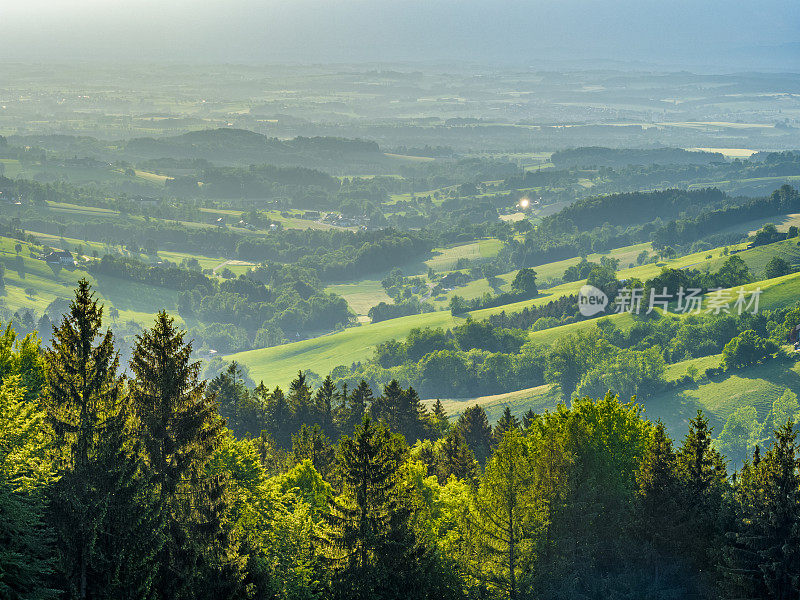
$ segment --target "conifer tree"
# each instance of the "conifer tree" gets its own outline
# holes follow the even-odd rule
[[[422,402],[417,392],[413,387],[408,387],[404,394],[400,414],[400,430],[409,442],[413,443],[421,439],[427,439],[431,436],[428,428],[429,418],[426,406]]]
[[[403,434],[407,442],[412,443],[419,439],[429,438],[423,424],[426,418],[426,411],[416,391],[411,387],[405,390],[400,385],[397,380],[393,380],[384,387],[383,393],[372,405],[372,417],[383,422],[392,430]]]
[[[372,403],[371,410],[371,414],[372,418],[385,424],[393,431],[400,431],[401,419],[400,414],[404,401],[404,391],[397,380],[394,379],[384,386],[382,394]]]
[[[437,459],[437,475],[442,486],[452,474],[459,479],[465,479],[472,481],[478,476],[478,466],[473,454],[459,429],[453,427],[442,441],[440,450]]]
[[[457,427],[461,432],[479,463],[483,465],[487,459],[491,451],[492,443],[492,431],[485,410],[479,405],[475,405],[464,410],[457,422]]]
[[[315,413],[314,408],[311,391],[306,376],[302,371],[298,371],[298,375],[290,384],[288,398],[288,402],[294,416],[294,422],[290,431],[296,431],[304,423],[311,423]]]
[[[398,503],[398,469],[407,452],[407,448],[400,435],[390,433],[386,427],[366,416],[351,438],[346,436],[341,439],[337,457],[338,471],[343,487],[342,496],[330,501],[330,510],[325,516],[328,530],[320,542],[326,561],[334,570],[333,597],[359,599],[390,597],[395,591],[386,587],[387,567],[396,570],[411,566],[397,561],[404,551],[398,544],[408,550],[408,531],[402,522],[409,516]],[[403,539],[392,538],[399,535]]]
[[[291,438],[293,423],[292,411],[288,401],[284,393],[281,388],[276,386],[273,392],[269,394],[265,410],[266,412],[266,418],[267,432],[271,435],[278,447],[285,449],[291,447]]]
[[[124,404],[123,379],[118,373],[119,358],[114,346],[112,332],[101,333],[103,308],[96,301],[87,280],[81,280],[75,296],[59,327],[54,329],[52,347],[45,354],[47,365],[47,386],[43,399],[48,421],[62,450],[57,467],[61,476],[52,493],[49,517],[54,527],[59,548],[59,567],[69,595],[82,599],[95,595],[105,588],[106,567],[102,562],[113,558],[97,556],[98,543],[104,533],[109,507],[117,492],[115,471],[107,461],[109,455],[120,456],[121,448],[111,449],[107,444],[120,443],[119,433],[125,426],[127,415]]]
[[[310,426],[303,424],[299,432],[292,436],[292,450],[291,459],[294,464],[298,464],[308,459],[323,478],[327,478],[330,474],[335,457],[335,451],[331,444],[329,439],[322,431],[319,425]]]
[[[642,547],[638,561],[649,573],[653,585],[657,586],[662,575],[668,571],[677,571],[682,565],[682,541],[688,533],[682,514],[680,499],[681,488],[678,478],[677,457],[671,440],[668,436],[663,422],[658,421],[654,429],[652,439],[637,473],[638,486],[634,530],[634,539],[646,542]]]
[[[536,414],[531,407],[529,408],[524,415],[522,419],[522,428],[526,430],[530,428],[537,418]]]
[[[339,395],[338,390],[332,379],[328,374],[314,396],[314,405],[316,416],[315,420],[319,425],[325,435],[330,437],[335,435],[333,412],[334,405]]]
[[[788,421],[775,432],[776,439],[771,448],[756,465],[748,466],[741,483],[741,492],[739,496],[742,525],[734,535],[738,560],[729,571],[729,581],[732,577],[739,586],[738,593],[747,593],[747,597],[782,598],[800,598],[800,480],[796,434],[792,421]]]
[[[208,385],[208,391],[216,398],[220,414],[225,418],[227,426],[238,436],[243,437],[247,435],[254,436],[258,435],[263,427],[265,418],[264,407],[259,394],[251,392],[244,383],[244,375],[239,365],[234,361],[229,364],[227,369],[215,377]]]
[[[434,405],[432,413],[433,419],[439,436],[443,435],[448,430],[450,425],[449,418],[440,399],[437,399]]]
[[[103,533],[98,537],[96,567],[101,575],[95,588],[94,597],[113,599],[138,599],[153,598],[158,591],[155,586],[159,568],[157,562],[159,551],[163,545],[163,537],[160,525],[160,506],[153,494],[152,479],[144,466],[138,440],[129,421],[116,427],[107,428],[98,463],[105,468],[104,485],[106,494],[109,498],[103,526]]]
[[[690,428],[677,454],[678,477],[681,487],[680,502],[681,514],[679,518],[684,520],[688,534],[684,537],[684,556],[691,561],[697,571],[711,576],[717,557],[712,554],[722,547],[720,517],[727,480],[727,473],[723,458],[712,445],[711,429],[707,418],[698,410],[697,416],[690,421]],[[711,585],[712,581],[706,581],[706,585]]]
[[[766,600],[771,597],[764,583],[763,574],[759,565],[760,557],[753,549],[755,539],[752,530],[754,516],[759,511],[762,498],[762,475],[759,465],[761,461],[760,450],[756,445],[752,462],[746,459],[739,473],[734,474],[733,482],[732,507],[733,517],[726,533],[726,543],[720,555],[720,570],[722,574],[721,590],[727,598],[747,598],[751,600]]]
[[[372,389],[363,378],[352,392],[347,400],[347,412],[345,420],[342,426],[342,434],[351,435],[357,426],[362,422],[364,414],[368,411],[374,399]]]
[[[511,429],[502,439],[498,448],[488,463],[475,498],[473,514],[471,520],[479,564],[478,576],[511,600],[516,600],[520,595],[519,578],[529,571],[534,533],[537,527],[537,497],[530,492],[534,479],[530,450],[524,438],[516,429]]]
[[[669,521],[675,518],[677,511],[676,503],[679,490],[676,453],[663,423],[659,419],[654,430],[652,440],[637,474],[639,506],[638,511],[645,535],[663,535],[664,528],[669,526]]]
[[[224,598],[233,596],[240,588],[242,562],[237,552],[226,518],[228,502],[225,481],[207,476],[206,468],[219,442],[224,427],[213,399],[206,394],[205,383],[199,381],[200,363],[191,362],[191,343],[184,343],[184,332],[175,328],[173,319],[162,311],[157,315],[154,327],[138,336],[131,361],[131,369],[134,375],[130,388],[143,453],[161,508],[164,545],[158,559],[160,569],[155,585],[163,596],[170,598]]]
[[[512,414],[509,406],[505,406],[503,413],[496,425],[493,432],[494,445],[498,445],[507,431],[519,429],[520,426],[518,418]]]

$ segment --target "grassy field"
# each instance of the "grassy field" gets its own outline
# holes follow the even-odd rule
[[[689,151],[714,152],[722,154],[726,158],[734,159],[735,158],[739,158],[744,159],[749,158],[759,151],[755,150],[738,148],[688,148]]]
[[[86,241],[74,238],[58,236],[50,234],[32,231],[25,231],[33,236],[41,243],[48,246],[61,249],[67,248],[71,250],[78,246],[83,247],[85,255],[90,255],[95,250],[99,257],[110,252],[137,259],[147,263],[153,263],[154,257],[140,253],[133,253],[121,246],[113,246],[109,248],[106,244],[94,241]],[[178,264],[185,259],[196,258],[202,269],[220,270],[227,267],[237,275],[244,273],[252,268],[253,263],[220,257],[212,257],[186,252],[159,250],[157,257]]]
[[[52,211],[65,213],[66,214],[79,214],[82,216],[112,216],[119,215],[119,212],[115,210],[105,208],[85,206],[66,203],[61,202],[47,201],[47,205]]]
[[[458,186],[448,186],[444,187],[413,193],[390,194],[389,201],[382,204],[384,207],[388,207],[400,201],[410,201],[415,197],[419,198],[420,197],[430,196],[434,204],[440,204],[443,202],[443,198],[439,199],[434,198],[434,194],[438,192],[444,192],[448,190],[456,188]]]
[[[18,177],[22,170],[22,168],[19,159],[0,159],[0,165],[2,165],[2,172],[1,174],[7,177],[12,178]]]
[[[379,280],[364,280],[353,283],[347,283],[331,285],[326,288],[326,292],[335,293],[342,296],[357,315],[363,316],[367,314],[369,309],[381,302],[392,303],[392,299],[386,293]]]
[[[16,159],[0,159],[5,165],[5,176],[9,177],[45,181],[52,181],[56,180],[67,181],[76,184],[103,183],[127,183],[136,182],[140,187],[155,188],[159,187],[163,188],[166,177],[142,171],[136,171],[134,175],[126,174],[124,169],[116,168],[109,165],[70,165],[51,163],[37,163],[21,162]]]
[[[280,211],[275,210],[271,211],[263,211],[265,215],[272,220],[281,223],[284,228],[291,229],[314,229],[319,230],[342,229],[349,229],[353,230],[356,228],[341,228],[322,222],[301,218],[301,211],[293,211],[288,214],[291,216],[283,216]],[[208,208],[200,208],[201,212],[209,215],[226,217],[229,224],[238,222],[243,211],[239,210]],[[245,229],[234,228],[248,233],[263,234],[269,233],[266,231],[255,231],[251,232]]]
[[[414,156],[388,153],[384,153],[384,156],[393,159],[409,162],[431,162],[437,160],[433,157]]]
[[[689,184],[686,188],[690,190],[701,189],[708,187],[717,187],[725,191],[739,188],[746,184],[764,184],[773,187],[777,187],[785,183],[795,184],[800,180],[800,176],[793,175],[789,176],[775,176],[752,178],[745,178],[733,180],[721,180]]]
[[[326,374],[336,366],[347,365],[369,358],[377,344],[387,340],[405,338],[411,329],[418,327],[436,327],[451,328],[464,322],[466,317],[453,317],[448,310],[415,315],[352,327],[340,332],[269,348],[236,353],[225,357],[248,366],[255,381],[263,380],[265,384],[286,386],[299,370],[311,369],[320,374]],[[566,331],[593,326],[589,321],[532,333],[530,338],[539,343],[547,344]],[[526,306],[547,301],[550,297],[543,297],[538,299],[472,312],[473,319],[482,319],[505,310],[520,310],[512,307]],[[629,315],[614,316],[623,326],[630,317]]]
[[[496,256],[502,248],[503,244],[499,239],[486,239],[447,248],[435,249],[433,252],[433,257],[425,261],[425,264],[436,271],[449,271],[455,268],[456,263],[460,259],[467,259],[471,262]]]
[[[85,254],[91,255],[92,251],[97,251],[99,256],[109,252],[109,247],[104,243],[92,241],[86,241],[74,238],[60,236],[34,231],[26,230],[26,233],[35,237],[39,243],[53,248],[62,249],[66,247],[71,251],[77,246],[82,246]],[[132,256],[147,261],[145,255],[128,253],[122,246],[112,246],[110,250],[118,252],[127,256]]]
[[[132,320],[144,325],[152,324],[154,313],[163,308],[175,313],[177,303],[177,292],[106,276],[95,277],[80,269],[62,269],[49,266],[42,260],[30,256],[31,247],[37,252],[41,248],[22,242],[22,251],[17,255],[15,248],[17,240],[0,237],[0,260],[6,268],[3,288],[0,292],[0,299],[7,308],[13,311],[24,309],[31,310],[39,317],[55,298],[72,298],[78,280],[85,277],[93,284],[100,300],[109,308],[114,305],[119,311],[121,321]],[[175,321],[183,322],[178,316]]]
[[[514,415],[520,417],[531,408],[538,413],[554,408],[560,402],[560,394],[549,385],[540,386],[501,394],[471,398],[441,399],[442,403],[447,413],[451,418],[455,418],[468,408],[472,406],[479,405],[483,407],[491,423],[497,422],[507,405]],[[432,406],[435,400],[427,400],[425,405]]]
[[[661,418],[673,434],[680,439],[686,432],[689,419],[695,416],[697,410],[701,409],[708,416],[715,428],[715,435],[719,434],[728,416],[740,406],[751,405],[757,409],[759,418],[764,419],[769,412],[775,399],[780,397],[787,388],[800,395],[800,362],[786,362],[785,360],[775,359],[765,364],[738,371],[704,379],[683,389],[667,391],[642,401],[649,419]]]
[[[168,178],[168,176],[150,172],[141,170],[135,170],[135,175],[140,178],[157,184],[163,185]]]
[[[386,340],[404,338],[413,327],[452,327],[464,321],[464,319],[451,316],[449,312],[441,311],[416,315],[349,328],[344,331],[274,347],[228,355],[225,360],[234,360],[249,367],[252,378],[257,382],[263,380],[265,384],[286,386],[299,370],[311,369],[320,374],[327,374],[330,370],[339,365],[349,366],[352,362],[363,360],[371,356],[374,345]]]
[[[441,309],[446,308],[451,298],[456,295],[466,299],[471,299],[481,297],[487,293],[496,294],[510,291],[512,282],[517,272],[516,270],[498,276],[499,285],[492,287],[487,279],[483,278],[472,281],[464,286],[458,287],[434,299],[433,304]],[[599,262],[601,256],[608,256],[619,260],[621,269],[630,264],[635,264],[636,259],[643,250],[652,251],[650,242],[614,249],[606,255],[594,254],[589,255],[586,259],[595,262]],[[562,278],[566,269],[579,263],[580,257],[571,258],[534,267],[539,282],[543,283]],[[570,289],[575,288],[574,284],[566,284]]]
[[[688,370],[690,366],[694,366],[700,374],[704,373],[706,369],[719,366],[721,358],[721,354],[694,358],[668,365],[665,374],[666,381],[673,381],[683,376],[688,374]]]
[[[459,258],[466,258],[473,260],[496,256],[502,246],[502,241],[495,239],[488,239],[432,251],[434,256],[423,263],[414,263],[401,268],[405,275],[424,276],[428,267],[438,271],[449,271],[454,267]],[[385,293],[380,281],[389,273],[382,273],[360,281],[335,284],[327,286],[326,291],[342,295],[356,314],[362,316],[366,315],[370,308],[382,302],[392,303],[392,299]],[[491,289],[485,279],[480,279],[449,294],[444,302],[436,302],[430,298],[437,306],[443,306],[447,304],[450,295],[457,293],[468,298],[480,296]],[[514,273],[508,275],[506,283],[510,283]],[[502,290],[507,292],[507,284]]]
[[[770,259],[776,256],[783,258],[791,265],[800,265],[800,246],[798,246],[798,239],[794,238],[768,245],[756,247],[745,251],[739,254],[757,278],[764,276],[766,265]],[[720,259],[716,259],[714,263],[720,263]]]

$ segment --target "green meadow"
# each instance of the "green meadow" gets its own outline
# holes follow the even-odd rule
[[[77,282],[82,278],[89,280],[107,309],[113,306],[119,311],[119,320],[124,321],[132,320],[144,325],[151,324],[155,313],[162,308],[176,314],[178,292],[103,275],[94,276],[79,268],[71,269],[52,267],[40,259],[31,256],[31,249],[38,257],[41,247],[8,238],[0,238],[0,261],[5,267],[4,287],[0,292],[0,299],[6,307],[12,310],[28,309],[40,316],[52,301],[58,298],[72,298]],[[17,243],[23,247],[18,255],[15,249]],[[179,322],[184,322],[176,315]]]

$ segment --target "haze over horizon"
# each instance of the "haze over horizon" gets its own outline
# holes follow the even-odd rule
[[[212,0],[201,4],[191,0],[174,0],[167,5],[156,0],[135,0],[111,7],[99,0],[5,0],[0,8],[4,34],[0,40],[0,50],[6,62],[62,60],[267,63],[272,62],[325,63],[451,62],[532,67],[565,64],[600,66],[614,63],[652,67],[739,70],[795,70],[800,64],[800,5],[789,0],[768,0],[735,6],[718,0],[698,4],[687,0],[667,2],[619,0],[609,3],[575,0],[558,3],[514,0],[497,1],[459,0],[391,2],[387,0],[300,0],[292,3],[268,0]]]

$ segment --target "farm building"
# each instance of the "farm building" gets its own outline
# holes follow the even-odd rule
[[[72,253],[68,251],[52,251],[43,258],[49,264],[57,264],[63,266],[74,266],[75,262]]]

